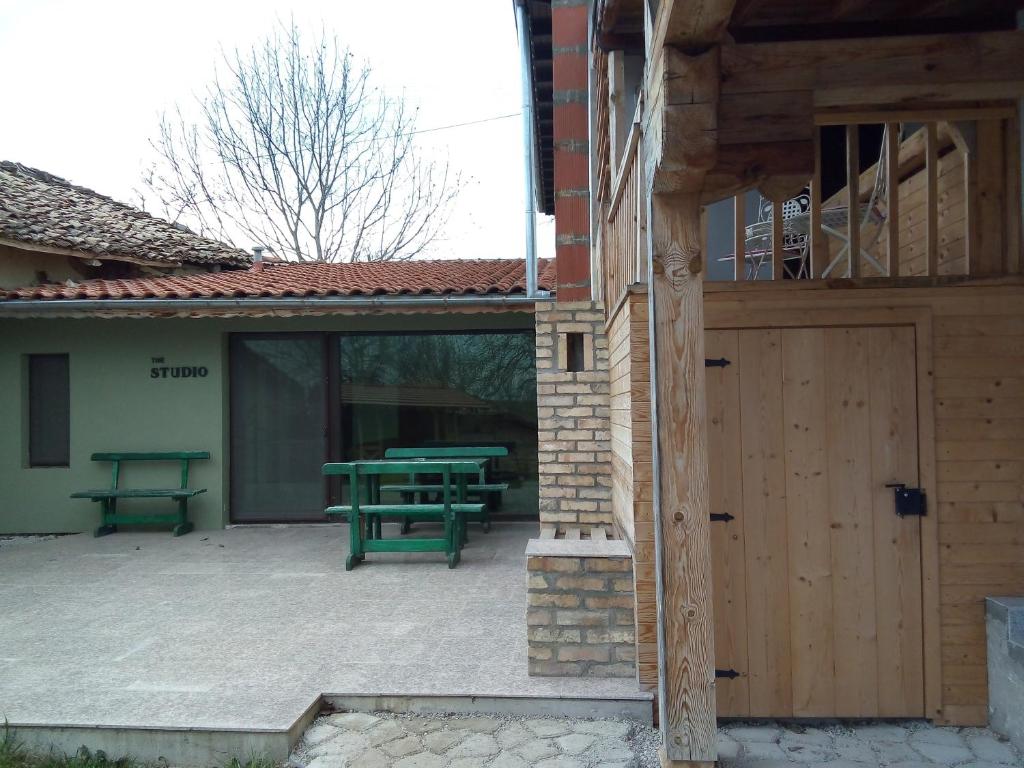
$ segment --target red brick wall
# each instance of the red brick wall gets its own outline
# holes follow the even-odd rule
[[[588,10],[586,0],[552,0],[552,11],[555,217],[556,228],[557,300],[563,303],[591,299],[590,252],[589,144],[588,137]]]

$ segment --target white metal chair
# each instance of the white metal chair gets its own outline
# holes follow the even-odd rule
[[[799,195],[783,203],[783,267],[790,279],[810,279],[810,193],[806,190]],[[880,155],[876,167],[875,180],[868,201],[860,204],[857,225],[862,230],[870,224],[874,232],[869,239],[861,243],[860,256],[884,275],[888,272],[870,252],[877,242],[888,217],[888,196],[894,190],[898,191],[898,182],[894,183],[887,178],[887,125],[883,132]],[[771,262],[773,248],[772,237],[774,204],[762,196],[759,203],[758,221],[745,227],[744,260],[747,279],[755,279],[764,265]],[[844,244],[839,252],[820,274],[821,278],[828,278],[845,260],[846,266],[844,278],[852,274],[849,241],[849,207],[842,205],[821,210],[821,230]],[[902,127],[896,145],[900,145]]]

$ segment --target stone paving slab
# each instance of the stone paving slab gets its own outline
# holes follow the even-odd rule
[[[322,716],[308,729],[289,760],[289,768],[494,768],[655,768],[659,765],[656,753],[657,735],[652,729],[632,722],[617,720],[579,720],[564,718],[525,718],[504,716],[410,715],[347,712]]]
[[[289,768],[609,768],[645,768],[658,766],[658,732],[639,724],[616,720],[579,720],[567,718],[525,718],[489,716],[368,714],[352,712],[332,714],[319,718],[307,732],[289,760]],[[720,725],[719,766],[725,768],[1021,768],[1024,758],[1013,746],[985,728],[942,728],[918,721],[901,722],[796,724],[727,722]]]
[[[721,768],[876,768],[938,768],[942,766],[961,768],[1022,768],[1024,757],[1006,740],[987,729],[938,727],[922,721],[885,722],[796,724],[727,722],[720,724],[719,752]]]

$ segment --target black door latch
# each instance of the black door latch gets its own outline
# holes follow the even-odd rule
[[[740,673],[733,669],[715,669],[715,677],[718,678],[734,679],[740,676]]]
[[[926,516],[927,512],[926,492],[919,488],[911,488],[901,483],[886,484],[886,487],[894,489],[895,507],[896,514],[901,517],[912,516]]]

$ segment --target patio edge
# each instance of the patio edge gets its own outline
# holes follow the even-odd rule
[[[602,719],[612,718],[629,720],[648,726],[653,724],[653,698],[649,693],[627,698],[563,698],[556,696],[487,696],[461,695],[408,695],[324,694],[323,700],[326,707],[336,711],[376,712],[383,711],[398,714],[488,714],[526,716],[551,716]]]

